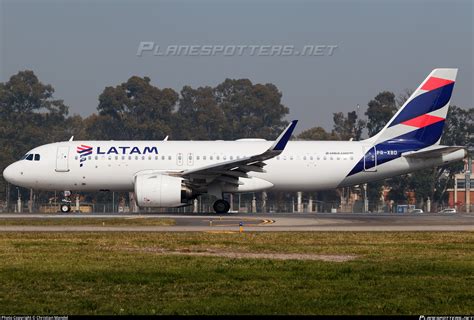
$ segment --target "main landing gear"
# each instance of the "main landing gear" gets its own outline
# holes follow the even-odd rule
[[[230,209],[230,205],[229,202],[223,199],[218,199],[218,200],[214,202],[213,207],[214,211],[218,214],[223,214],[228,213]]]

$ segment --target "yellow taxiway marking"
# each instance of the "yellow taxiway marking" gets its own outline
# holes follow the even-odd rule
[[[205,233],[220,234],[230,234],[237,233],[239,232],[233,231],[205,231]]]
[[[243,226],[251,227],[254,226],[258,226],[267,225],[275,223],[275,220],[270,219],[266,219],[262,220],[261,219],[233,220],[211,220],[207,219],[202,221],[209,221],[210,225],[210,226],[223,227],[228,227],[239,226],[240,222],[243,222]],[[246,225],[245,222],[255,222]],[[261,221],[258,223],[254,223],[258,221]],[[224,225],[223,223],[219,222],[224,222]]]

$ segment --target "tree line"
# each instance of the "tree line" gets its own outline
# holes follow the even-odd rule
[[[56,99],[52,85],[42,83],[31,69],[19,72],[0,85],[0,170],[21,157],[27,151],[36,146],[52,142],[68,140],[72,135],[77,140],[143,140],[160,140],[167,136],[173,140],[229,140],[252,137],[274,139],[288,123],[285,119],[290,109],[281,103],[282,94],[274,84],[254,84],[248,79],[226,79],[215,87],[208,86],[195,88],[184,86],[179,93],[170,88],[159,88],[153,85],[149,77],[132,76],[126,82],[105,88],[98,98],[97,112],[87,117],[69,114],[69,108],[63,100]],[[347,113],[335,112],[333,118],[333,129],[329,131],[317,126],[304,131],[294,138],[305,140],[360,140],[366,135],[371,136],[380,131],[410,94],[406,93],[397,98],[393,92],[385,91],[376,95],[367,105],[363,119],[356,110]],[[417,198],[421,203],[428,197],[436,201],[443,201],[454,174],[462,169],[462,163],[438,168],[369,184],[369,199],[376,205],[384,184],[392,187],[388,197],[396,201],[405,201],[407,192],[415,189]],[[474,108],[467,109],[451,106],[441,143],[452,145],[472,145],[473,141],[469,133],[474,132]],[[17,192],[8,188],[2,176],[0,180],[0,199],[6,199],[8,193]],[[20,190],[26,198],[27,190]],[[324,197],[325,193],[321,193],[318,197]],[[48,193],[41,193],[44,198]]]

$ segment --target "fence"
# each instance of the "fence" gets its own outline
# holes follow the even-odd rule
[[[312,200],[305,200],[299,206],[295,200],[283,201],[254,199],[251,197],[241,197],[235,196],[227,200],[231,203],[231,213],[336,213],[358,213],[363,212],[363,201],[357,201],[349,205],[345,205],[341,206],[339,202],[328,202]],[[83,202],[79,202],[79,211],[74,200],[71,204],[71,212],[94,213],[214,213],[213,206],[214,199],[208,196],[204,196],[199,198],[194,202],[189,205],[178,208],[139,208],[135,209],[128,202],[123,204],[108,202],[99,202],[95,203]],[[21,210],[18,210],[18,200],[8,206],[4,202],[0,202],[0,212],[8,213],[21,212],[26,213],[30,212],[37,213],[56,213],[60,211],[59,203],[35,203],[31,205],[28,201],[21,201]],[[414,208],[407,208],[407,210],[397,210],[399,206],[403,208],[404,204],[393,204],[391,208],[385,205],[376,206],[377,210],[373,211],[379,213],[408,213]],[[457,207],[457,212],[466,212],[466,205]],[[436,212],[441,211],[444,207],[440,206],[432,209],[432,212]],[[470,205],[470,212],[474,214],[474,205]]]

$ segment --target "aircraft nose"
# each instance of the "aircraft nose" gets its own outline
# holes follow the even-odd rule
[[[12,183],[13,177],[13,172],[12,165],[10,165],[4,169],[3,174],[4,179],[9,182]]]
[[[14,184],[17,182],[18,178],[17,166],[13,163],[6,167],[3,172],[3,176],[5,180],[12,184]]]

